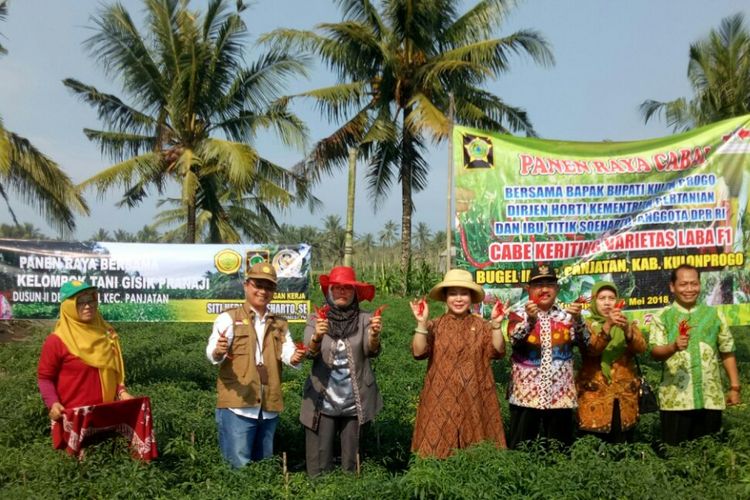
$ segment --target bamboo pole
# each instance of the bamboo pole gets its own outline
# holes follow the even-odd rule
[[[448,145],[447,195],[446,224],[446,257],[445,261],[446,265],[446,273],[452,266],[452,218],[453,212],[452,208],[453,196],[453,167],[454,157],[453,137],[455,106],[455,102],[453,94],[449,92],[449,105],[448,116],[449,122]]]
[[[344,266],[352,267],[353,247],[353,233],[355,196],[356,184],[356,164],[358,149],[354,147],[349,147],[349,160],[347,209],[347,213],[345,235]]]

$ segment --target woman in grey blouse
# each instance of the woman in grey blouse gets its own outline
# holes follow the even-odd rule
[[[304,385],[300,417],[306,433],[306,464],[308,475],[313,476],[332,469],[335,438],[340,435],[341,463],[343,470],[352,471],[356,469],[361,425],[372,420],[382,407],[382,398],[376,385],[369,359],[380,354],[381,317],[359,310],[360,302],[374,298],[375,290],[373,285],[357,281],[354,268],[341,266],[332,268],[329,274],[320,276],[321,288],[329,308],[326,313],[310,319],[305,330],[305,342],[313,362],[311,373]]]

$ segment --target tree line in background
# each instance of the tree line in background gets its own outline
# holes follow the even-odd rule
[[[400,254],[399,226],[394,220],[387,220],[377,233],[355,234],[353,264],[362,278],[378,284],[378,289],[384,292],[393,293],[403,290],[404,280],[399,270]],[[329,215],[322,220],[320,226],[298,226],[283,224],[269,230],[266,239],[256,241],[260,243],[287,244],[308,243],[312,248],[312,268],[315,275],[327,272],[331,267],[343,264],[345,230],[339,215]],[[412,242],[414,250],[408,293],[425,293],[438,277],[445,264],[443,259],[446,246],[446,235],[444,231],[432,231],[426,223],[418,222],[415,229]],[[111,230],[100,228],[84,239],[107,242],[165,243],[182,243],[182,239],[172,231],[161,232],[154,226],[145,225],[140,230],[130,232],[123,229]],[[0,238],[48,240],[52,238],[31,223],[16,224],[0,224]]]
[[[96,110],[102,128],[82,131],[113,164],[76,186],[60,167],[29,142],[0,125],[0,192],[20,233],[25,230],[8,203],[8,192],[14,192],[36,209],[63,235],[75,229],[75,216],[89,214],[82,190],[91,188],[103,197],[113,190],[121,192],[119,206],[133,207],[152,195],[165,196],[167,186],[179,185],[179,198],[160,198],[161,213],[132,238],[189,242],[270,241],[291,228],[278,225],[274,214],[297,203],[316,211],[322,204],[311,192],[326,176],[345,168],[350,150],[367,167],[368,191],[376,208],[397,182],[401,188],[402,214],[400,225],[390,220],[382,231],[388,238],[370,237],[380,247],[370,259],[368,242],[358,256],[368,263],[395,258],[406,285],[419,264],[425,228],[412,228],[413,194],[427,188],[430,167],[423,158],[429,143],[447,140],[451,122],[498,131],[536,135],[528,115],[485,88],[509,68],[509,56],[520,55],[545,66],[553,63],[552,51],[543,36],[534,30],[521,30],[500,38],[496,35],[514,2],[507,0],[480,0],[463,13],[461,0],[336,0],[342,14],[339,22],[323,23],[306,32],[282,28],[261,36],[256,60],[245,64],[249,33],[242,17],[247,7],[242,1],[210,0],[203,10],[191,10],[189,1],[143,0],[144,24],[141,30],[121,3],[104,3],[92,17],[94,35],[84,43],[84,49],[121,88],[122,98],[70,77],[62,82],[79,99]],[[695,96],[666,102],[647,100],[640,107],[645,122],[661,113],[674,130],[684,130],[750,112],[750,33],[739,13],[690,47],[688,74]],[[327,235],[317,243],[321,266],[336,263],[345,246],[335,230],[342,222],[339,215],[327,218],[321,228],[293,228],[307,234],[291,241],[314,241],[314,235]],[[311,151],[289,169],[264,158],[252,144],[261,130],[272,130],[289,148]],[[290,96],[283,93],[288,81],[306,76],[311,61],[318,59],[337,76],[336,84]],[[324,119],[337,126],[331,135],[311,141],[311,133],[290,107],[296,100],[312,100]],[[7,17],[8,0],[0,0],[0,21]]]

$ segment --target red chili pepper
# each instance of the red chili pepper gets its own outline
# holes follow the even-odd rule
[[[427,304],[425,299],[424,298],[421,298],[418,304],[418,315],[421,316],[423,315],[425,309]]]
[[[493,310],[491,314],[491,317],[504,317],[505,315],[505,311],[504,304],[498,299],[495,304],[493,308]]]
[[[296,342],[295,345],[297,350],[306,351],[308,350],[308,347],[303,343],[305,342]]]
[[[327,319],[327,315],[329,310],[330,310],[330,306],[327,304],[319,308],[316,306],[315,308],[316,314],[319,319]]]
[[[541,299],[540,295],[542,294],[538,291],[531,295],[530,294],[530,299],[534,304],[539,305]]]
[[[626,305],[626,303],[624,299],[619,299],[615,304],[614,308],[620,310],[624,309]]]
[[[374,317],[380,317],[382,313],[388,306],[387,304],[383,304],[374,311],[373,314]]]
[[[679,335],[684,337],[689,335],[689,331],[692,327],[691,326],[686,319],[682,319],[678,325]]]
[[[590,298],[584,295],[580,295],[574,302],[576,303],[585,304],[589,303],[590,302]]]

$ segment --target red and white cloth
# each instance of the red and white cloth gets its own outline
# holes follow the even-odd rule
[[[158,456],[156,442],[154,435],[150,401],[147,396],[133,399],[65,409],[61,420],[52,422],[51,430],[54,449],[65,449],[68,454],[80,457],[85,447],[117,434],[121,435],[128,440],[133,458],[145,461],[150,461]]]

